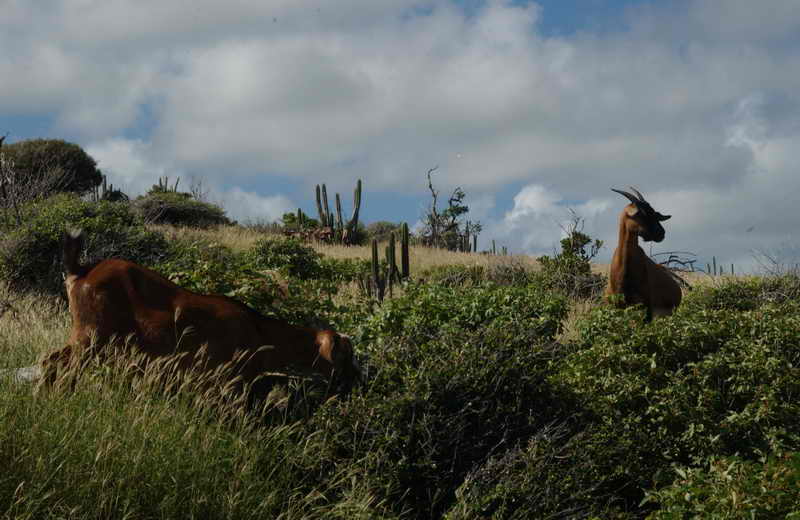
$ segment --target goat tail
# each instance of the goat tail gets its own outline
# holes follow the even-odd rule
[[[80,265],[79,261],[80,255],[85,239],[85,232],[81,229],[69,228],[64,236],[62,251],[62,258],[66,275],[74,275],[79,273],[80,269]]]

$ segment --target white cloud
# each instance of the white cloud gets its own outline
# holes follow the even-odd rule
[[[152,158],[150,144],[139,139],[112,138],[87,146],[86,150],[97,162],[99,169],[104,172],[111,182],[130,195],[134,196],[145,192],[163,176],[179,177],[182,172],[161,164],[156,163]]]
[[[511,210],[507,212],[501,221],[490,224],[488,231],[504,245],[513,251],[519,251],[535,255],[548,254],[559,251],[559,240],[564,237],[574,215],[582,218],[585,226],[584,231],[595,236],[597,232],[596,224],[598,217],[605,214],[611,206],[607,199],[593,199],[580,203],[571,203],[558,193],[541,185],[531,184],[522,188],[514,198],[514,204]]]
[[[236,187],[220,193],[212,194],[211,198],[219,202],[226,210],[228,216],[239,221],[268,222],[278,221],[286,213],[295,210],[297,206],[289,199],[283,195],[263,196],[253,192],[248,192]]]

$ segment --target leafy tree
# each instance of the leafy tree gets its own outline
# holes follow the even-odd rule
[[[37,196],[45,196],[57,192],[73,192],[82,195],[102,183],[102,176],[95,160],[76,144],[54,139],[30,139],[4,146],[2,150],[7,179],[4,180],[10,185],[37,186],[37,192],[24,199],[29,200]]]
[[[464,202],[466,195],[461,187],[456,187],[448,200],[448,206],[440,212],[437,206],[438,202],[439,191],[434,188],[431,177],[438,167],[434,167],[427,171],[428,184],[432,197],[431,205],[423,220],[424,226],[422,233],[422,240],[425,245],[444,248],[450,250],[457,250],[468,251],[470,238],[479,234],[482,229],[480,222],[465,222],[463,218],[469,211],[469,207]]]
[[[394,223],[387,221],[378,221],[367,225],[365,231],[368,240],[376,239],[376,240],[381,241],[388,240],[390,235],[394,232],[396,237],[400,236],[402,224],[398,223]]]
[[[546,285],[578,295],[588,296],[603,286],[603,278],[591,274],[591,260],[596,256],[603,244],[602,240],[592,238],[583,232],[584,219],[571,210],[572,219],[564,230],[567,236],[561,240],[561,252],[553,257],[545,255],[538,258],[543,268],[542,275],[545,279]]]

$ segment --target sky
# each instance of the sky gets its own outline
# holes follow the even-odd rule
[[[599,259],[608,261],[617,242],[618,215],[627,201],[609,188],[637,187],[659,212],[672,215],[664,242],[644,245],[647,252],[687,251],[697,254],[697,267],[713,258],[742,272],[757,269],[767,254],[782,262],[799,262],[800,241],[797,237],[800,151],[800,4],[795,0],[581,0],[228,0],[0,0],[0,131],[10,142],[39,137],[64,139],[82,145],[114,185],[136,197],[163,176],[201,183],[233,219],[269,222],[298,207],[315,216],[314,186],[320,182],[341,195],[348,214],[356,179],[363,179],[362,220],[418,223],[430,202],[426,172],[437,165],[433,178],[443,200],[458,186],[465,190],[470,219],[483,223],[478,249],[488,248],[493,240],[514,253],[553,254],[572,210],[585,220],[585,232],[606,242]]]

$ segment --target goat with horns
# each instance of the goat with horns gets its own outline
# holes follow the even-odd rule
[[[198,294],[182,288],[157,273],[137,264],[119,259],[108,259],[91,265],[79,265],[79,257],[84,239],[84,232],[72,231],[65,236],[63,247],[63,258],[66,274],[65,282],[72,316],[72,330],[67,346],[46,356],[41,370],[31,366],[16,374],[17,379],[34,379],[43,369],[46,379],[53,379],[58,367],[69,360],[73,347],[83,350],[93,348],[103,355],[107,344],[132,336],[139,347],[148,357],[155,358],[179,352],[203,356],[205,369],[210,370],[233,360],[238,351],[247,354],[246,361],[239,374],[245,382],[254,382],[262,373],[286,370],[289,366],[306,373],[318,373],[336,379],[345,392],[362,377],[349,338],[332,330],[295,326],[285,321],[264,316],[242,303],[226,296]]]
[[[646,310],[648,322],[655,316],[670,315],[680,303],[682,295],[680,286],[669,271],[649,258],[638,243],[639,236],[645,241],[661,242],[664,238],[665,231],[661,223],[672,216],[658,213],[644,198],[639,191],[631,187],[636,196],[630,193],[612,188],[612,190],[626,197],[630,202],[621,213],[619,223],[619,241],[612,259],[608,284],[605,292],[606,298],[622,306],[643,304]]]

